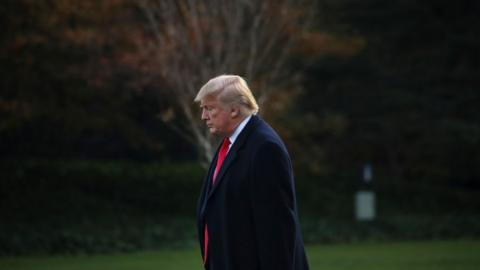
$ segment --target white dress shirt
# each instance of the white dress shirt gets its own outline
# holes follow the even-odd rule
[[[245,127],[248,122],[252,116],[253,115],[250,115],[244,119],[238,126],[235,130],[233,134],[229,137],[230,142],[229,149],[230,150],[235,141],[241,132]]]

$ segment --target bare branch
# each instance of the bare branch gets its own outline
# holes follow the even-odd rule
[[[201,85],[214,76],[226,73],[235,73],[244,76],[255,85],[255,93],[261,106],[266,106],[270,97],[284,91],[296,76],[287,66],[289,54],[303,28],[307,26],[307,20],[298,14],[308,12],[309,6],[294,0],[230,0],[226,1],[214,0],[140,0],[139,6],[144,14],[152,31],[156,47],[152,55],[156,61],[154,73],[168,83],[171,101],[184,117],[187,129],[173,128],[180,133],[190,132],[190,136],[180,135],[190,141],[194,140],[205,161],[212,159],[215,140],[204,126],[192,104],[197,91]]]

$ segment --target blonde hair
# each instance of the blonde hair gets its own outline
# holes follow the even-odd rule
[[[239,105],[241,109],[242,114],[256,114],[259,109],[258,105],[251,91],[246,82],[242,77],[235,75],[221,75],[209,80],[206,84],[202,86],[194,100],[195,102],[199,102],[208,96],[217,96],[219,102],[224,105]]]

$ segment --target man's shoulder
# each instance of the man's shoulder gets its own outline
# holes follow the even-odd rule
[[[282,140],[275,130],[265,121],[262,119],[258,117],[249,140],[253,145],[259,146],[267,144],[275,144],[279,145],[283,147],[284,144]]]

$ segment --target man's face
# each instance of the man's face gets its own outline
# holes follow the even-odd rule
[[[201,100],[200,106],[202,111],[201,119],[205,121],[208,127],[210,132],[214,135],[225,137],[230,136],[233,131],[234,127],[232,126],[233,122],[230,111],[227,107],[220,104],[215,96],[208,96]]]

